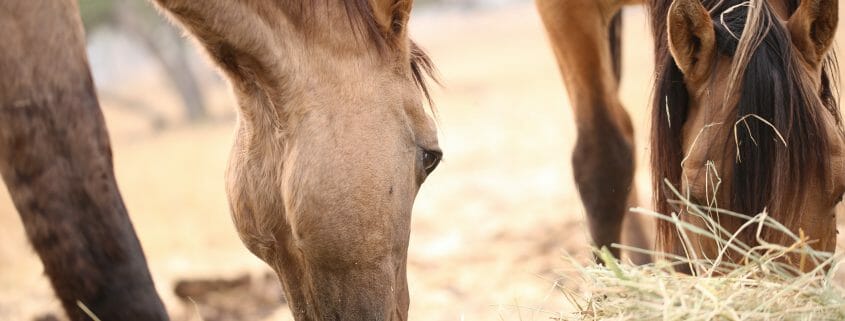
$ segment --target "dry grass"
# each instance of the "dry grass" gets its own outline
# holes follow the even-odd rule
[[[804,235],[796,235],[764,213],[751,217],[726,211],[693,205],[682,199],[681,203],[691,209],[690,213],[707,221],[708,228],[702,228],[679,220],[677,216],[668,216],[642,209],[634,209],[634,212],[674,223],[689,249],[689,236],[694,234],[715,240],[720,248],[720,255],[714,258],[698,258],[680,257],[664,253],[651,253],[663,258],[656,263],[643,266],[636,266],[619,261],[605,248],[594,251],[604,264],[591,263],[582,264],[568,256],[585,286],[581,291],[568,287],[562,289],[569,302],[577,308],[577,312],[561,316],[560,320],[845,320],[845,291],[832,280],[843,257],[813,250]],[[739,241],[736,233],[728,233],[707,215],[708,211],[743,217],[749,222],[740,229],[756,229],[760,246],[750,246]],[[787,233],[794,242],[790,247],[767,243],[758,237],[763,227]],[[675,273],[673,265],[688,265],[694,273],[690,275]],[[739,264],[725,258],[731,252],[742,254]],[[801,267],[806,267],[809,272],[801,272]],[[625,250],[651,252],[637,249]]]

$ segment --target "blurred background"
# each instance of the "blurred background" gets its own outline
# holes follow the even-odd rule
[[[571,309],[555,287],[556,282],[571,284],[579,282],[565,277],[572,268],[562,257],[565,252],[585,260],[589,258],[588,236],[581,205],[573,183],[570,162],[575,133],[566,93],[533,2],[520,0],[418,0],[411,22],[411,36],[429,52],[440,71],[444,86],[434,89],[444,162],[422,188],[414,209],[408,271],[411,295],[411,320],[544,320]],[[79,0],[88,36],[90,61],[113,144],[117,180],[143,246],[158,290],[174,320],[292,320],[274,274],[243,247],[230,221],[222,177],[232,140],[237,108],[226,83],[194,45],[143,0]],[[61,309],[42,273],[42,266],[27,243],[17,214],[3,187],[0,202],[0,320],[63,320]],[[652,78],[652,49],[643,8],[633,7],[625,10],[622,100],[633,117],[637,132],[639,169],[636,177],[642,205],[650,205],[647,169],[647,106]]]

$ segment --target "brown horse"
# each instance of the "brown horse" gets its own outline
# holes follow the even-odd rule
[[[265,0],[231,1],[155,0],[159,7],[190,32],[228,77],[239,104],[238,128],[227,176],[227,187],[234,222],[247,248],[270,265],[281,279],[289,305],[297,320],[406,320],[409,302],[406,269],[411,209],[418,189],[441,160],[435,126],[423,105],[421,92],[427,95],[423,80],[432,67],[426,56],[409,39],[406,31],[412,0]],[[167,320],[164,309],[155,292],[146,263],[114,181],[108,138],[94,91],[84,49],[84,37],[75,2],[70,0],[4,1],[0,6],[0,31],[5,37],[0,57],[0,168],[35,248],[45,264],[46,272],[71,319],[89,320],[76,303],[80,302],[102,320]]]
[[[669,186],[681,191],[683,197],[709,207],[721,207],[741,213],[758,213],[765,210],[796,233],[803,230],[817,250],[832,251],[835,245],[835,220],[833,208],[845,192],[843,148],[845,144],[832,77],[837,73],[834,55],[829,53],[838,18],[837,0],[749,0],[650,0],[648,4],[655,44],[656,62],[651,151],[653,189],[658,212],[679,213],[684,220],[699,222],[670,200],[679,198]],[[617,98],[619,79],[619,28],[621,7],[641,1],[605,0],[537,0],[537,4],[551,40],[574,109],[579,136],[573,158],[576,182],[587,212],[594,242],[601,247],[619,241],[622,219],[633,193],[633,133],[630,119]],[[670,223],[659,223],[658,236],[665,250],[678,251],[676,233]],[[711,213],[728,231],[737,231],[743,220]],[[715,246],[702,240],[692,240],[697,254],[714,256]],[[762,238],[770,242],[786,243],[785,235],[765,229]],[[754,229],[748,229],[739,235],[749,244],[757,242]]]
[[[45,271],[70,320],[90,320],[77,302],[92,310],[103,320],[168,320],[164,308],[156,293],[145,259],[115,182],[110,145],[87,62],[84,35],[76,1],[62,0],[0,1],[0,32],[3,44],[0,48],[0,171],[23,223],[29,240],[43,263]]]

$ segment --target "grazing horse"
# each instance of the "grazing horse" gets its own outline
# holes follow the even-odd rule
[[[233,220],[245,246],[277,272],[296,320],[406,320],[409,301],[406,270],[412,204],[421,185],[442,159],[435,126],[421,99],[428,94],[423,79],[433,68],[425,54],[407,38],[407,24],[413,0],[255,0],[233,1],[155,0],[160,9],[191,33],[229,80],[239,105],[238,127],[227,173],[227,188]],[[0,170],[18,209],[30,240],[45,265],[45,271],[71,320],[89,320],[81,305],[103,320],[167,320],[164,309],[155,291],[146,263],[116,186],[108,138],[90,74],[77,5],[71,0],[16,0],[0,2],[0,33],[5,37],[0,52]]]
[[[406,320],[409,303],[406,268],[412,204],[420,185],[437,166],[442,154],[438,146],[435,124],[424,109],[421,92],[427,93],[422,79],[432,66],[428,59],[408,38],[407,27],[412,0],[265,0],[235,1],[155,0],[160,7],[198,41],[230,81],[239,106],[238,126],[227,173],[227,189],[233,220],[245,246],[277,272],[296,320]]]
[[[834,55],[830,52],[838,18],[837,0],[649,0],[648,5],[655,45],[655,88],[653,94],[651,152],[653,191],[657,210],[663,213],[678,212],[683,220],[703,224],[675,202],[674,188],[694,203],[752,214],[766,211],[797,234],[802,230],[816,250],[833,251],[836,236],[834,208],[845,190],[843,136],[834,79],[838,72]],[[547,30],[575,113],[578,137],[573,159],[576,182],[586,209],[594,244],[603,246],[618,242],[624,213],[633,198],[634,148],[631,121],[618,99],[620,8],[643,1],[606,0],[536,0]],[[680,253],[679,239],[672,223],[658,222],[658,241],[666,251]],[[722,226],[733,233],[744,223],[742,219],[710,212]],[[695,239],[691,241],[695,254],[715,257],[716,246],[710,242]],[[768,242],[788,243],[785,234],[764,228],[761,237]],[[738,236],[748,244],[757,244],[755,229],[746,229]]]

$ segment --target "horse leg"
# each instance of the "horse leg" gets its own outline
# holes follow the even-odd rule
[[[536,0],[537,6],[553,47],[570,99],[576,122],[578,136],[573,155],[574,176],[580,196],[585,207],[593,242],[598,247],[609,247],[613,243],[619,243],[624,217],[630,201],[636,200],[633,182],[635,168],[633,130],[630,118],[623,108],[618,98],[619,76],[620,72],[619,37],[622,5],[632,1],[606,0]],[[620,253],[617,249],[610,249],[618,258]]]
[[[101,320],[168,320],[165,310],[156,292],[141,248],[118,190],[113,171],[111,150],[102,113],[99,107],[87,62],[83,30],[75,0],[0,1],[0,33],[4,38],[0,54],[0,171],[25,227],[27,236],[42,262],[54,290],[71,320],[92,320],[79,306],[83,305]]]

